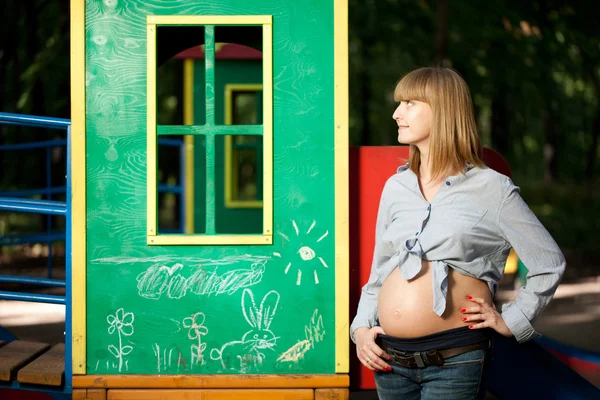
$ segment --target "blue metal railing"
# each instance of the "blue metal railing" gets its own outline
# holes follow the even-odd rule
[[[0,210],[35,213],[46,215],[50,218],[54,215],[66,217],[66,230],[65,234],[52,232],[50,220],[48,226],[47,240],[53,241],[65,238],[65,280],[26,277],[18,276],[0,275],[0,283],[32,285],[51,287],[65,287],[65,296],[47,294],[0,291],[0,299],[61,304],[65,304],[65,380],[64,393],[70,393],[72,389],[71,379],[72,375],[72,326],[71,269],[71,168],[71,120],[4,113],[0,113],[0,124],[14,125],[54,129],[64,129],[67,133],[66,140],[3,146],[5,150],[17,150],[46,147],[47,163],[46,179],[47,189],[39,191],[48,196],[48,200],[41,200],[13,197],[19,195],[40,194],[26,191],[9,192],[12,197],[0,196]],[[59,188],[51,188],[50,154],[51,148],[58,145],[65,145],[67,150],[66,173],[66,185]],[[8,240],[39,240],[41,235],[22,235],[9,235]],[[63,192],[66,196],[66,202],[61,202],[50,199],[51,195]],[[0,241],[0,245],[6,244]]]

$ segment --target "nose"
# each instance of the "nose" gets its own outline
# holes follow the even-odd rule
[[[395,110],[393,114],[393,119],[397,121],[401,119],[403,119],[403,113],[401,109],[402,105],[403,104],[399,104],[397,108]]]

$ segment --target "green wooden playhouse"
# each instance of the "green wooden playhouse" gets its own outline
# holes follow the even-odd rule
[[[348,106],[347,1],[193,1],[72,1],[73,267],[73,395],[103,398],[189,398],[203,393],[210,398],[282,398],[345,398],[348,384]],[[185,228],[182,233],[164,233],[158,227],[158,139],[176,135],[185,139]],[[182,60],[184,75],[184,115],[182,124],[162,125],[158,119],[157,93],[161,66],[173,58]]]

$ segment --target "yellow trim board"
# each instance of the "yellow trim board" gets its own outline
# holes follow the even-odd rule
[[[234,194],[238,181],[237,169],[232,168],[234,162],[232,135],[226,135],[224,139],[224,176],[225,198],[225,208],[263,208],[263,201],[254,201],[234,200]],[[225,125],[231,125],[233,122],[233,92],[257,92],[263,90],[263,84],[226,84],[224,91],[224,100],[225,104],[224,113],[224,119]]]
[[[272,235],[273,231],[273,78],[272,74],[273,60],[272,37],[272,24],[264,24],[263,27],[263,229],[265,235]]]
[[[185,190],[185,213],[184,230],[185,234],[190,234],[194,233],[195,211],[194,197],[195,189],[194,162],[194,135],[186,135],[184,138],[185,165],[183,166],[185,171],[185,180],[184,184]],[[184,91],[184,110],[183,121],[185,125],[193,125],[194,119],[194,59],[184,59],[184,75],[183,79]]]
[[[334,113],[335,133],[334,137],[335,201],[335,269],[336,350],[335,355],[336,362],[335,369],[336,373],[347,373],[349,369],[349,317],[348,313],[349,301],[349,214],[348,137],[349,118],[348,97],[348,0],[334,0]]]
[[[272,72],[272,16],[147,16],[147,23],[147,241],[148,245],[182,245],[255,244],[259,245],[272,244],[273,220],[273,185],[272,124],[273,91]],[[156,120],[156,72],[155,68],[156,54],[156,24],[167,25],[229,25],[262,24],[263,34],[263,167],[263,235],[158,235],[157,213],[156,150],[157,129]],[[227,133],[227,129],[219,132]]]
[[[85,98],[85,11],[84,2],[77,0],[71,0],[70,4],[71,24],[70,32],[71,102],[71,191],[72,212],[71,217],[71,255],[72,277],[71,286],[72,302],[71,306],[72,318],[72,373],[81,375],[86,373],[86,225],[86,139],[85,124],[86,119]]]
[[[157,140],[156,89],[156,25],[149,24],[147,27],[147,235],[156,235],[158,230],[157,219]]]
[[[190,15],[151,15],[147,17],[147,24],[166,25],[248,25],[257,25],[272,24],[272,15],[236,15],[224,16]]]
[[[226,234],[210,235],[202,235],[198,234],[192,235],[165,234],[157,236],[147,236],[147,245],[261,245],[272,244],[272,236],[268,235],[241,235]]]

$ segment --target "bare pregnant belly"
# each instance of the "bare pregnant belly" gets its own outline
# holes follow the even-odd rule
[[[405,281],[397,267],[383,283],[378,299],[378,311],[380,324],[384,331],[388,335],[404,338],[413,338],[468,325],[460,319],[464,316],[459,310],[476,304],[467,300],[466,296],[471,296],[483,298],[489,303],[491,302],[491,294],[486,282],[470,277],[464,276],[449,267],[448,284],[448,291],[445,313],[440,317],[433,310],[432,271],[431,262],[422,260],[422,269],[417,276],[410,281]]]

